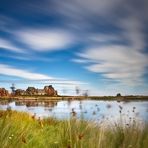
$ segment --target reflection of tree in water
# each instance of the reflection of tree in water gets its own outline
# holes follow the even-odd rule
[[[8,103],[7,107],[7,111],[10,111],[11,109],[11,107]]]
[[[70,106],[72,101],[70,98],[69,98],[67,102],[67,105]]]
[[[82,110],[82,100],[81,102],[80,100],[79,105],[80,110]]]
[[[39,101],[41,102],[37,101],[17,101],[16,100],[15,105],[18,106],[26,105],[26,107],[31,107],[40,106],[49,107],[53,107],[57,105],[57,101]]]
[[[0,105],[8,105],[9,101],[7,100],[1,100],[0,103]]]

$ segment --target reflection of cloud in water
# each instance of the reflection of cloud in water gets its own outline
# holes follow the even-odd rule
[[[86,100],[82,101],[71,101],[69,104],[69,101],[62,101],[51,103],[46,102],[46,106],[43,102],[39,104],[31,106],[26,107],[25,103],[19,103],[19,106],[18,104],[14,102],[8,103],[12,110],[23,111],[24,111],[34,115],[35,112],[38,117],[53,117],[61,119],[65,119],[71,117],[71,114],[73,108],[76,113],[76,117],[78,118],[82,118],[88,120],[93,120],[98,121],[102,120],[109,121],[115,121],[121,119],[121,118],[126,122],[133,120],[134,118],[142,120],[148,120],[147,116],[148,106],[148,102],[146,101],[139,102],[133,101],[127,103],[123,102],[111,101],[99,101]],[[6,110],[8,105],[2,104],[0,106],[1,109]]]

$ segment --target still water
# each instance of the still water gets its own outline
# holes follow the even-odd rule
[[[122,117],[125,121],[128,120],[135,119],[135,118],[141,121],[145,121],[148,122],[148,101],[133,101],[127,102],[107,101],[100,101],[88,100],[85,100],[81,101],[68,101],[48,102],[0,102],[0,110],[7,110],[5,109],[10,108],[13,110],[22,111],[27,112],[31,114],[36,114],[37,117],[42,117],[40,118],[49,117],[54,117],[58,119],[67,119],[71,117],[74,114],[76,118],[82,118],[86,120],[91,120],[100,121],[100,119],[112,121],[116,121]]]

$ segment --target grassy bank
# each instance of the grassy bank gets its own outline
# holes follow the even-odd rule
[[[122,125],[123,123],[106,126],[103,124],[96,124],[92,122],[87,122],[83,120],[79,121],[74,118],[69,120],[64,120],[60,121],[52,118],[44,119],[45,120],[36,119],[32,116],[26,113],[22,113],[14,111],[0,111],[0,147],[3,148],[148,148],[148,124],[142,125],[134,121],[130,124]]]
[[[113,96],[54,96],[56,97],[48,96],[35,95],[29,96],[25,95],[23,96],[12,96],[0,97],[0,100],[16,101],[18,100],[19,101],[53,101],[68,100],[98,100],[111,101],[115,100],[116,101],[148,101],[148,96],[119,96],[121,97]]]

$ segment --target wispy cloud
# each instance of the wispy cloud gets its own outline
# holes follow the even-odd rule
[[[50,79],[53,78],[46,75],[35,73],[25,70],[15,68],[8,65],[0,64],[0,74],[11,76],[14,76],[22,78],[31,79]]]
[[[58,60],[56,59],[50,58],[38,56],[39,55],[35,55],[32,53],[29,54],[28,52],[27,54],[23,54],[11,55],[1,55],[3,56],[0,55],[2,57],[6,57],[6,58],[18,60],[23,61],[33,61],[48,62],[48,63],[51,62]]]
[[[74,37],[69,33],[68,32],[56,29],[57,30],[44,29],[38,28],[40,29],[29,29],[23,30],[19,32],[16,33],[18,40],[19,41],[25,44],[30,48],[34,50],[41,51],[49,51],[60,50],[68,47],[74,43]]]
[[[88,35],[88,41],[93,43],[93,44],[97,43],[95,44],[104,44],[114,42],[120,42],[122,38],[123,39],[126,39],[122,36],[120,36],[120,37],[112,33],[110,34],[96,33],[92,33],[92,35],[91,33],[89,37]]]
[[[132,49],[132,47],[125,46],[121,45],[111,45],[107,46],[91,48],[88,49],[82,53],[81,53],[78,55],[82,58],[84,58],[95,62],[93,63],[88,63],[89,65],[84,67],[90,71],[101,74],[105,77],[108,78],[127,84],[135,84],[133,85],[141,84],[144,73],[145,74],[147,66],[148,60],[147,61],[147,56],[148,55],[144,54],[138,50]]]
[[[143,31],[144,27],[145,27],[139,19],[132,15],[126,18],[119,19],[118,23],[119,24],[115,23],[122,31],[120,32],[120,36],[116,35],[116,34],[111,37],[110,38],[110,34],[106,35],[106,34],[101,37],[100,33],[97,37],[96,35],[95,41],[99,43],[100,45],[88,48],[84,51],[78,54],[82,59],[79,60],[87,59],[93,61],[95,62],[93,63],[88,62],[88,66],[85,66],[86,69],[93,72],[101,74],[106,78],[109,78],[120,82],[129,85],[129,84],[136,85],[143,84],[143,77],[147,70],[148,65],[147,64],[148,62],[147,57],[148,57],[147,53],[143,53],[146,46],[145,35]],[[109,42],[114,40],[123,42],[122,41],[126,40],[127,44],[119,44],[115,42]],[[110,44],[105,44],[108,43]]]
[[[79,58],[74,59],[70,60],[73,62],[82,64],[91,62],[91,60]],[[92,62],[93,62],[93,61],[92,60]]]
[[[9,41],[5,39],[0,38],[0,48],[3,49],[15,52],[24,52],[24,50],[15,46],[16,45],[12,45],[14,44]]]
[[[80,25],[81,27],[81,29],[83,29],[81,25],[81,24],[85,25],[89,25],[84,23],[88,22],[89,17],[92,16],[109,14],[115,8],[120,4],[121,4],[122,0],[109,0],[111,1],[106,0],[102,1],[103,0],[74,0],[76,1],[70,0],[63,0],[63,3],[62,3],[58,1],[51,2],[49,1],[45,1],[44,8],[42,12],[46,13],[47,14],[52,12],[53,13],[59,14],[59,15],[64,17],[69,20],[70,20],[76,25]],[[51,4],[53,6],[50,10],[49,7],[51,7]],[[93,23],[91,22],[89,22],[89,23]],[[84,25],[83,27],[85,27]]]
[[[18,81],[16,80],[15,82],[21,83],[28,82],[28,81],[33,83],[34,82],[46,84],[46,83],[49,84],[49,82],[54,84],[63,85],[74,85],[72,86],[79,85],[86,85],[86,83],[79,81],[74,81],[66,79],[61,78],[57,78],[42,74],[38,73],[35,73],[27,70],[23,70],[21,69],[15,68],[11,66],[3,64],[0,64],[0,73],[1,75],[14,76],[18,78],[23,78],[26,80],[18,80]],[[3,80],[0,82],[13,82],[13,80]]]
[[[117,25],[122,29],[123,29],[122,35],[129,41],[131,47],[135,50],[143,50],[146,46],[146,42],[145,37],[146,37],[144,32],[145,24],[144,25],[143,21],[136,17],[132,15],[127,17],[126,18],[120,19],[119,20],[119,21]]]

